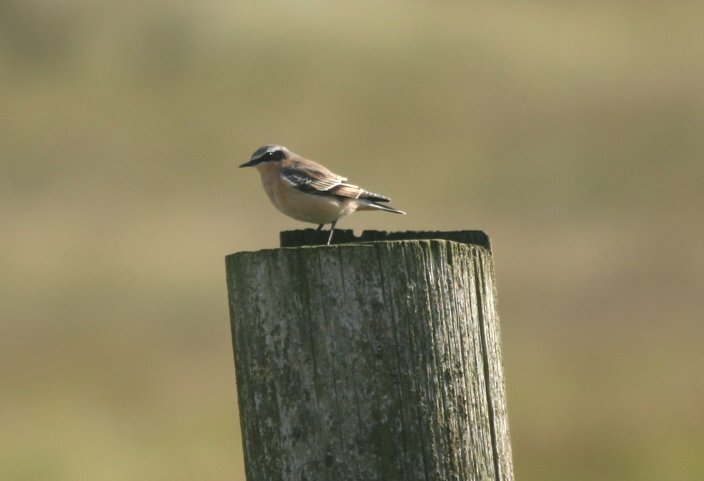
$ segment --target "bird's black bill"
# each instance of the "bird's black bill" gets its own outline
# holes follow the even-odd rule
[[[239,168],[247,167],[251,167],[252,166],[256,163],[251,160],[247,162],[240,165]]]

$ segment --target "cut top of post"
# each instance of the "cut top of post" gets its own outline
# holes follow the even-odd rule
[[[454,241],[460,243],[480,246],[491,252],[490,240],[485,232],[478,230],[454,231],[416,231],[394,232],[371,230],[364,230],[360,236],[355,236],[353,230],[336,230],[333,237],[332,244],[364,243],[382,241],[415,240],[430,240],[434,239]],[[303,230],[284,231],[280,233],[280,247],[295,247],[324,245],[328,237],[328,232],[305,229]]]

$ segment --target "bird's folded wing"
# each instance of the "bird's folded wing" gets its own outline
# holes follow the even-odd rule
[[[324,170],[313,167],[299,165],[294,167],[289,167],[282,169],[281,174],[284,180],[298,190],[309,194],[324,195],[357,199],[368,199],[373,201],[389,202],[390,198],[376,194],[367,191],[358,186],[344,182],[347,179],[331,172],[326,169]]]

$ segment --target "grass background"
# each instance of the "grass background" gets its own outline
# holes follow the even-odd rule
[[[408,217],[365,213],[343,220],[342,228],[402,230],[484,229],[494,242],[515,468],[518,480],[698,480],[704,477],[703,223],[704,189],[704,6],[697,2],[588,2],[324,1],[222,2],[1,0],[0,7],[0,393],[0,478],[10,480],[244,480],[224,277],[224,254],[276,246],[278,231],[303,226],[272,210],[254,172],[236,169],[261,143],[278,143],[325,164],[371,190],[388,194]]]

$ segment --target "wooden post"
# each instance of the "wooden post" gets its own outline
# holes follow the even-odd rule
[[[478,231],[390,233],[370,231],[357,238],[349,231],[336,232],[334,246],[309,246],[327,235],[310,230],[281,233],[284,248],[232,254],[226,258],[228,290],[247,481],[471,481],[478,480],[513,481],[513,476],[491,252],[487,236]]]

